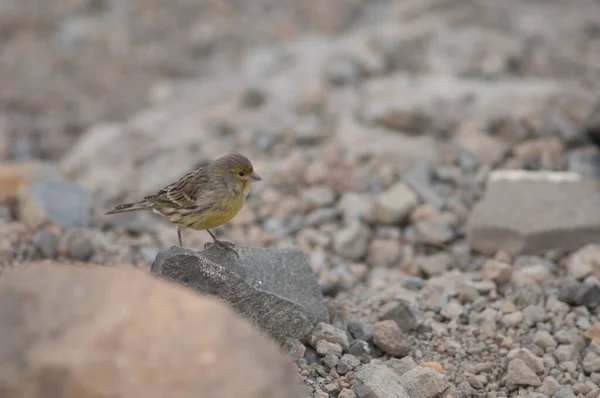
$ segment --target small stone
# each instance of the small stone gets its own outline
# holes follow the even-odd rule
[[[567,387],[564,387],[559,390],[559,391],[555,393],[553,398],[577,398],[577,397],[571,388]]]
[[[374,239],[371,243],[368,250],[367,261],[368,264],[374,267],[391,267],[396,265],[400,259],[402,254],[402,248],[397,240],[385,239]]]
[[[546,312],[544,308],[538,305],[529,305],[523,309],[524,318],[527,325],[529,326],[533,326],[540,322],[546,321],[547,317]]]
[[[374,204],[374,200],[369,195],[352,192],[346,192],[340,199],[337,204],[337,209],[342,214],[344,222],[348,223],[353,220],[361,221],[365,221],[367,217],[371,214]]]
[[[502,324],[507,327],[514,327],[522,323],[524,318],[523,313],[520,311],[516,311],[518,312],[511,313],[504,315],[501,319]]]
[[[375,324],[374,335],[373,339],[376,346],[377,346],[383,351],[392,356],[399,357],[403,357],[409,355],[412,349],[412,345],[407,335],[405,335],[396,322],[391,320],[385,320]]]
[[[559,300],[574,306],[586,306],[590,308],[596,308],[600,303],[600,286],[595,284],[579,283],[565,285],[560,288],[558,295]]]
[[[367,342],[371,340],[373,336],[374,327],[372,323],[366,322],[348,322],[348,330],[354,338],[358,340],[362,340]]]
[[[486,308],[482,313],[472,312],[469,316],[469,323],[473,325],[477,326],[484,332],[492,332],[496,331],[497,327],[497,312],[491,308]]]
[[[326,340],[322,339],[317,342],[316,346],[316,350],[318,354],[325,356],[330,354],[335,355],[340,358],[342,354],[342,346],[336,343],[332,343]]]
[[[325,66],[325,75],[330,83],[340,86],[358,83],[364,73],[356,58],[346,55],[337,55],[329,59]]]
[[[432,242],[447,243],[453,240],[456,235],[451,225],[445,220],[441,218],[422,220],[415,223],[414,226],[417,238]]]
[[[29,186],[26,186],[19,190],[18,195],[18,218],[31,228],[36,228],[47,223],[51,223],[60,227],[86,227],[89,223],[90,196],[88,192],[78,186],[67,181],[57,180],[53,180]]]
[[[509,389],[513,390],[521,386],[532,386],[536,387],[541,385],[541,381],[537,375],[525,364],[525,362],[518,358],[515,358],[510,361],[508,366],[508,370],[506,376],[506,383]]]
[[[361,340],[354,340],[350,345],[347,351],[349,355],[350,354],[356,357],[361,359],[365,359],[371,352],[369,344],[365,341]]]
[[[556,348],[558,344],[551,334],[548,332],[543,330],[539,330],[534,334],[533,339],[533,343],[544,350],[548,349],[552,349]]]
[[[600,346],[600,322],[596,322],[585,332],[584,333],[584,337],[591,340],[595,345]]]
[[[579,357],[579,351],[575,345],[571,344],[561,344],[554,350],[554,355],[558,362],[567,362],[577,360]]]
[[[484,388],[484,386],[481,382],[478,377],[472,374],[466,372],[465,377],[465,378],[470,385],[472,387],[477,390],[480,390]]]
[[[355,373],[355,382],[353,389],[356,394],[357,398],[413,398],[413,396],[408,394],[405,390],[399,376],[386,366],[374,361],[358,368]]]
[[[344,354],[341,358],[336,368],[339,374],[344,375],[361,365],[360,359],[352,355],[348,354]]]
[[[582,280],[591,274],[600,272],[600,245],[596,244],[588,244],[570,255],[567,265],[568,270],[571,276],[577,279]]]
[[[397,183],[376,198],[373,214],[373,218],[376,223],[389,225],[398,223],[402,221],[409,215],[413,208],[417,206],[419,202],[419,198],[413,190],[404,183]]]
[[[391,320],[395,321],[402,330],[406,332],[414,331],[418,326],[420,315],[409,305],[405,301],[401,300],[396,306],[386,312],[381,318],[383,320]]]
[[[306,204],[312,209],[323,207],[327,207],[333,204],[335,200],[335,194],[331,188],[324,185],[314,186],[310,187],[302,192],[301,199]]]
[[[69,243],[69,257],[75,260],[84,262],[89,261],[94,254],[95,250],[90,239],[84,236],[74,236]]]
[[[561,389],[561,387],[557,380],[553,377],[549,376],[545,378],[544,379],[541,386],[539,387],[539,391],[547,396],[552,396],[556,393]]]
[[[485,280],[490,280],[494,282],[499,285],[503,285],[510,282],[512,280],[513,268],[511,265],[494,259],[490,259],[484,263],[482,270],[482,278]]]
[[[49,259],[54,259],[57,257],[59,240],[52,232],[47,229],[41,229],[34,234],[32,238],[32,242],[36,247],[44,258]]]
[[[583,360],[582,364],[584,369],[587,373],[600,372],[600,355],[594,352],[590,352],[588,353],[587,353]]]
[[[507,356],[507,359],[510,360],[517,358],[521,360],[533,371],[537,374],[543,374],[545,371],[543,360],[532,353],[529,349],[525,348],[518,348],[510,351]]]
[[[356,398],[356,394],[352,390],[345,388],[341,390],[337,397],[338,398]]]
[[[356,261],[364,257],[367,251],[370,235],[368,228],[363,223],[356,221],[354,221],[349,223],[346,227],[336,232],[333,241],[333,246],[336,253],[349,260]]]
[[[349,340],[346,332],[331,325],[326,323],[320,322],[310,333],[308,337],[308,343],[316,349],[317,343],[321,340],[325,340],[329,342],[339,344],[345,351],[349,346]]]
[[[306,351],[306,347],[297,339],[287,339],[284,343],[282,347],[283,351],[294,361],[296,361],[304,357]]]
[[[461,315],[464,313],[464,308],[460,303],[458,300],[452,299],[443,307],[440,314],[449,319],[456,319]]]
[[[436,397],[447,389],[449,385],[449,383],[446,376],[430,368],[418,366],[408,371],[401,376],[399,381],[411,398],[423,398]]]
[[[404,175],[404,182],[413,189],[424,202],[432,205],[436,208],[439,209],[443,207],[445,203],[445,199],[432,187],[432,170],[428,163],[421,163]]]
[[[337,355],[333,354],[328,354],[324,357],[323,362],[328,368],[333,369],[338,365],[340,359]]]
[[[416,256],[414,260],[413,260],[418,269],[425,277],[429,278],[435,276],[441,275],[449,269],[455,264],[455,258],[450,254],[445,252],[441,252],[432,255],[426,256]]]

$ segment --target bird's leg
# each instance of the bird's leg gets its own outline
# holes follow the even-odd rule
[[[218,240],[212,232],[208,229],[206,231],[210,234],[213,239],[215,244],[224,249],[228,250],[232,252],[239,258],[239,257],[238,253],[232,248],[235,246],[233,243]]]
[[[180,247],[183,247],[182,241],[182,237],[181,228],[180,226],[177,226],[177,231],[178,239]]]

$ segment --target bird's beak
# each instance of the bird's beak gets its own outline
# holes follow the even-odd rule
[[[250,175],[251,179],[258,181],[262,180],[262,178],[255,172],[254,172]]]

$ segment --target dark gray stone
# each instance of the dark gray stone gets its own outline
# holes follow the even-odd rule
[[[350,345],[347,351],[350,354],[361,359],[365,359],[369,354],[370,356],[371,350],[369,345],[366,341],[360,340],[354,340]]]
[[[575,283],[563,286],[560,290],[557,299],[573,306],[585,306],[591,308],[597,307],[600,303],[600,288],[597,284]]]
[[[58,249],[58,237],[53,234],[53,233],[46,229],[38,230],[32,237],[32,242],[39,251],[43,257],[49,259],[53,259],[57,257]]]
[[[367,342],[373,339],[374,325],[368,322],[350,322],[348,325],[348,330],[353,337],[358,340],[362,340]]]
[[[418,326],[419,322],[422,318],[422,315],[417,312],[404,301],[399,301],[398,305],[391,309],[386,312],[381,318],[383,320],[394,320],[402,330],[406,332],[410,332],[416,330]]]
[[[357,367],[361,365],[360,359],[352,355],[348,354],[344,354],[340,359],[339,363],[337,365],[337,370],[339,374],[343,375],[353,370]]]
[[[314,324],[328,320],[328,312],[323,302],[323,297],[317,281],[303,252],[297,248],[273,249],[251,248],[236,246],[235,250],[239,255],[239,259],[231,253],[213,245],[206,250],[198,252],[175,246],[166,251],[161,252],[151,266],[151,272],[181,283],[198,291],[219,297],[227,302],[241,314],[275,339],[283,342],[288,338],[302,339],[312,329]]]
[[[575,250],[589,243],[600,241],[600,213],[596,210],[600,199],[600,180],[583,178],[575,173],[511,171],[492,172],[483,199],[476,204],[469,218],[467,234],[469,242],[474,250],[487,254],[493,254],[500,249],[512,255],[523,254],[541,254],[552,249]]]

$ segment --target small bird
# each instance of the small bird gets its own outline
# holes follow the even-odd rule
[[[149,210],[164,216],[170,222],[177,225],[177,230],[179,245],[183,247],[181,232],[181,227],[207,231],[213,239],[215,244],[238,255],[228,242],[219,241],[210,230],[231,220],[242,208],[253,182],[263,180],[255,171],[249,159],[240,154],[234,153],[224,156],[183,176],[182,178],[160,190],[156,194],[145,197],[139,201],[120,205],[105,214],[113,214],[141,210]]]

